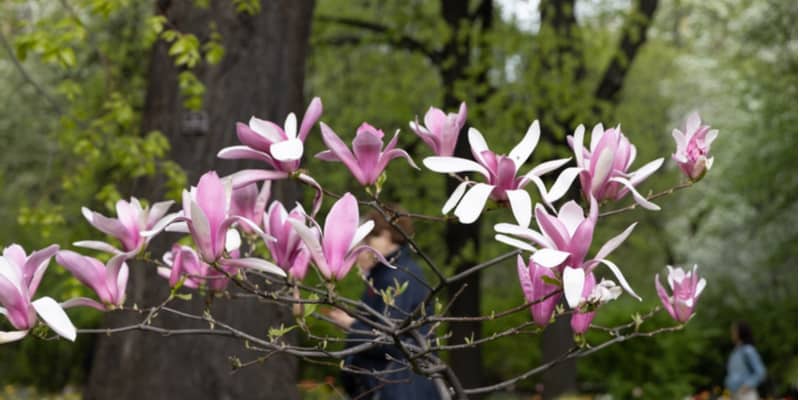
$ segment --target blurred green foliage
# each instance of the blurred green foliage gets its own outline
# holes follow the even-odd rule
[[[639,149],[635,168],[656,157],[667,157],[664,169],[641,186],[656,191],[679,183],[681,176],[669,158],[674,146],[670,133],[691,110],[699,110],[705,121],[721,131],[713,150],[715,166],[700,184],[659,202],[664,210],[658,214],[641,210],[605,219],[597,232],[593,250],[635,220],[641,221],[631,238],[612,256],[645,301],[641,304],[626,298],[600,309],[595,323],[606,326],[630,321],[631,315],[657,306],[652,276],[667,264],[698,265],[709,281],[695,317],[682,332],[638,339],[604,350],[578,362],[583,389],[609,392],[620,398],[674,398],[721,384],[730,343],[728,329],[731,320],[746,319],[753,325],[758,347],[778,391],[796,383],[797,359],[797,74],[797,8],[789,2],[662,0],[649,38],[626,77],[619,105],[600,104],[604,125],[618,124]],[[199,63],[217,63],[226,55],[217,31],[202,40],[168,25],[147,1],[115,0],[13,0],[0,3],[0,30],[9,51],[0,51],[0,70],[5,78],[0,84],[0,141],[5,148],[0,178],[5,190],[0,193],[0,244],[19,242],[29,250],[96,236],[80,218],[80,205],[109,212],[118,198],[137,193],[143,178],[165,174],[173,198],[186,183],[181,170],[168,159],[169,145],[159,132],[140,132],[148,54],[155,40],[167,41],[176,64],[186,67],[179,80],[185,107],[200,108],[205,89],[191,69]],[[443,101],[442,83],[429,58],[386,43],[407,34],[436,49],[453,33],[438,16],[437,2],[346,2],[319,0],[316,6],[306,82],[307,97],[321,96],[326,107],[322,119],[348,143],[363,120],[391,135],[400,128],[400,143],[418,162],[430,152],[409,130],[407,123]],[[596,121],[592,82],[598,80],[619,38],[619,27],[627,11],[627,2],[579,2],[576,52],[559,68],[545,68],[554,48],[564,40],[534,19],[513,16],[515,1],[497,2],[492,28],[475,43],[488,43],[489,54],[469,61],[472,75],[489,65],[488,82],[475,83],[474,75],[456,85],[456,93],[469,104],[469,124],[484,133],[491,148],[503,154],[515,145],[531,121],[538,118],[557,143],[541,141],[527,167],[557,156],[569,156],[561,121],[592,126]],[[82,336],[76,344],[30,340],[0,347],[0,380],[56,391],[69,382],[80,384],[91,357],[91,337]],[[441,175],[412,171],[404,162],[391,163],[381,197],[417,213],[436,215],[447,196]],[[485,347],[483,368],[490,380],[506,379],[540,363],[538,336],[522,335],[494,341]],[[482,308],[485,314],[510,308],[523,301],[512,260],[484,272]],[[320,183],[334,191],[364,194],[345,169],[310,157],[324,147],[315,128],[306,145],[307,167]],[[499,208],[485,214],[480,249],[468,247],[461,256],[487,259],[509,250],[493,240],[492,224],[510,219],[510,210]],[[445,263],[440,222],[416,221],[416,239],[440,266]],[[83,290],[54,264],[41,290],[63,299]],[[380,35],[330,22],[332,16],[374,21],[391,28]],[[530,317],[524,312],[483,324],[485,335],[525,322]],[[304,377],[320,381],[337,374],[335,367],[304,364]],[[354,273],[337,286],[346,295],[359,296],[364,285]],[[96,322],[97,312],[75,311],[75,323],[86,328]],[[233,0],[241,13],[260,13],[258,0]],[[341,335],[334,327],[308,319],[320,335]],[[538,377],[522,382],[517,389],[533,393]],[[670,324],[663,314],[644,327]],[[328,396],[329,385],[309,389],[321,396]],[[589,344],[605,339],[602,333],[588,335]],[[581,64],[585,78],[577,83],[573,76]],[[208,7],[208,1],[194,1],[197,7]],[[479,35],[468,28],[460,34]]]

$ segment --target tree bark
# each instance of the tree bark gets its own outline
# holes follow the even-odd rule
[[[463,99],[459,99],[457,92],[458,83],[467,79],[477,79],[482,84],[488,80],[488,66],[475,78],[468,77],[467,72],[470,66],[470,51],[474,45],[484,45],[471,43],[469,34],[464,34],[463,29],[469,29],[477,20],[482,30],[487,31],[491,26],[494,8],[490,0],[482,0],[473,14],[469,10],[469,2],[457,0],[441,0],[441,15],[451,29],[450,37],[438,56],[438,65],[444,93],[444,107],[449,110],[457,109]],[[452,301],[450,312],[451,316],[479,316],[481,311],[481,273],[476,273],[448,289],[450,297],[456,296]],[[465,386],[474,387],[482,385],[483,379],[482,356],[481,345],[449,352],[449,363],[457,377]],[[465,247],[471,244],[475,254],[479,254],[480,230],[480,220],[472,224],[466,225],[455,222],[447,223],[445,238],[449,260],[459,255]],[[480,321],[453,323],[449,328],[452,334],[451,343],[462,344],[467,339],[479,339],[482,334],[482,325]],[[455,151],[455,157],[471,158],[471,153],[466,132],[461,132]],[[456,274],[477,264],[476,259],[463,259],[456,267]],[[449,177],[445,177],[448,193],[452,192],[458,183]]]
[[[262,0],[260,13],[252,16],[235,12],[233,3],[227,0],[212,0],[209,9],[198,9],[188,0],[160,0],[157,7],[180,32],[196,34],[201,40],[209,36],[209,24],[213,22],[223,38],[225,56],[218,65],[197,67],[194,71],[206,87],[203,112],[208,129],[189,129],[184,121],[191,116],[183,107],[178,85],[179,70],[168,53],[168,44],[160,42],[154,46],[149,73],[149,81],[143,117],[143,131],[159,130],[168,137],[172,146],[171,157],[186,170],[190,183],[194,183],[203,172],[213,169],[223,175],[243,167],[245,163],[216,159],[216,152],[223,147],[237,143],[234,125],[236,121],[245,121],[252,115],[281,122],[289,112],[303,113],[305,103],[303,99],[304,68],[314,0]],[[84,399],[148,400],[173,399],[298,399],[299,395],[296,388],[298,361],[295,357],[277,356],[264,363],[242,369],[232,374],[228,356],[236,356],[245,361],[258,357],[257,353],[248,352],[238,340],[207,336],[161,337],[146,332],[100,337]],[[269,326],[293,323],[291,312],[287,309],[253,301],[216,300],[212,302],[196,293],[191,301],[180,303],[180,308],[200,315],[207,306],[216,319],[227,322],[249,333],[264,337]],[[127,304],[154,306],[169,294],[166,282],[156,274],[152,266],[132,265]],[[140,322],[143,316],[127,313],[109,313],[105,322],[107,327],[124,326]],[[285,183],[273,185],[272,196],[290,202],[297,198],[298,188]],[[169,328],[208,327],[162,314],[155,323]],[[152,257],[159,257],[167,247],[165,242],[152,244]],[[155,187],[144,189],[156,199],[163,195],[163,189]]]

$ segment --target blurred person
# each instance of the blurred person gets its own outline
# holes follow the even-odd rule
[[[754,346],[754,340],[750,326],[745,321],[738,321],[733,324],[731,328],[731,337],[735,346],[728,360],[727,367],[727,374],[725,380],[725,385],[727,389],[731,394],[733,400],[754,400],[759,399],[757,387],[766,378],[766,371],[763,363],[759,355]]]
[[[358,256],[357,265],[368,286],[361,297],[361,301],[373,309],[394,319],[403,320],[424,301],[430,289],[425,280],[423,272],[414,260],[406,238],[378,212],[374,210],[366,215],[365,220],[373,220],[376,226],[364,240],[364,244],[369,245],[383,255],[388,262],[397,268],[392,268],[377,260],[371,252],[363,252]],[[433,380],[407,370],[375,375],[342,371],[343,386],[351,398],[381,400],[410,399],[440,399]],[[392,360],[403,360],[404,356],[398,346],[382,345],[346,357],[344,366],[354,369],[385,371],[400,368],[404,365]],[[365,332],[373,329],[339,309],[332,309],[328,315],[338,326],[347,331],[348,348],[372,339]],[[403,285],[408,286],[394,297],[394,305],[387,307],[381,292]],[[409,217],[399,217],[395,222],[408,236],[413,235],[413,226]],[[426,335],[431,327],[426,326],[419,330],[422,335]],[[431,315],[433,309],[429,306],[425,315]],[[404,340],[414,343],[408,336]]]

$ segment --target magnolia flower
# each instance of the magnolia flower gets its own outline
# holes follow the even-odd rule
[[[641,300],[630,287],[616,264],[606,259],[630,234],[635,227],[635,222],[624,231],[611,239],[602,246],[593,259],[585,260],[592,241],[594,230],[598,216],[598,205],[594,199],[590,197],[590,212],[585,216],[583,210],[574,200],[562,205],[557,215],[550,215],[540,203],[536,205],[535,215],[540,231],[506,223],[497,224],[494,229],[500,233],[494,237],[499,241],[524,250],[533,252],[532,260],[547,268],[555,268],[563,274],[562,278],[564,294],[568,300],[582,297],[583,279],[579,283],[572,281],[578,274],[567,275],[565,271],[569,269],[582,269],[590,274],[598,264],[603,264],[610,269],[624,289],[635,298]]]
[[[392,159],[403,157],[414,168],[418,168],[411,158],[404,150],[395,148],[398,141],[399,129],[384,148],[383,143],[384,132],[365,122],[358,129],[352,144],[352,152],[337,135],[333,130],[324,123],[320,123],[324,142],[329,150],[318,153],[315,157],[325,161],[338,161],[344,163],[361,185],[365,186],[374,184]]]
[[[220,291],[224,290],[230,280],[224,273],[215,269],[208,264],[201,260],[196,251],[188,246],[183,246],[176,244],[172,246],[172,251],[164,254],[163,259],[166,267],[159,267],[157,271],[159,275],[168,279],[171,287],[173,287],[184,277],[183,286],[191,288],[197,288],[204,285],[213,291]],[[237,270],[235,267],[225,265],[221,266],[223,271],[229,274],[235,274]]]
[[[667,278],[669,286],[672,292],[672,296],[670,297],[660,282],[658,274],[655,277],[655,284],[658,295],[664,307],[675,321],[682,323],[687,322],[692,316],[697,299],[705,288],[707,281],[703,278],[699,278],[697,271],[697,265],[694,266],[691,272],[685,271],[681,268],[675,268],[667,266],[669,272]]]
[[[272,257],[277,265],[295,279],[301,280],[305,277],[310,259],[310,254],[297,231],[293,227],[289,220],[296,221],[301,224],[305,221],[305,214],[299,203],[289,214],[279,201],[274,201],[265,216],[264,227],[265,233],[276,239],[266,243]]]
[[[251,117],[248,125],[237,123],[237,136],[244,145],[227,147],[220,151],[217,156],[224,159],[252,159],[266,162],[277,171],[292,173],[298,169],[304,150],[304,142],[313,126],[322,114],[323,108],[320,98],[315,97],[308,106],[298,132],[297,127],[297,119],[294,113],[289,113],[282,128],[273,122]]]
[[[698,113],[694,111],[687,119],[685,127],[685,132],[675,129],[673,131],[673,136],[676,142],[677,148],[672,157],[686,176],[693,181],[700,180],[712,166],[713,162],[713,157],[707,157],[712,143],[716,138],[718,134],[718,130],[711,130],[709,125],[702,125],[700,117]]]
[[[149,237],[143,236],[142,233],[155,227],[174,217],[174,214],[164,216],[174,201],[157,202],[151,207],[143,207],[137,198],[132,197],[130,202],[120,200],[116,203],[117,219],[112,219],[83,207],[82,212],[84,216],[91,225],[103,232],[120,240],[125,252],[139,252],[149,240]],[[80,247],[89,248],[115,254],[120,252],[115,247],[107,243],[99,241],[80,241],[73,244]]]
[[[237,231],[231,228],[234,223],[239,222],[262,235],[263,233],[258,226],[245,218],[231,214],[232,183],[230,179],[221,180],[214,171],[209,171],[201,177],[197,186],[183,192],[183,209],[182,213],[161,226],[145,233],[149,236],[155,235],[165,226],[168,231],[185,232],[190,233],[201,254],[203,260],[210,263],[214,262],[220,258],[225,250],[229,252],[236,250],[241,244],[241,239]]]
[[[52,245],[27,256],[23,248],[16,244],[5,248],[0,263],[0,313],[6,317],[16,331],[0,331],[0,343],[12,342],[24,338],[27,334],[37,323],[37,315],[57,334],[71,341],[75,340],[77,334],[76,329],[60,305],[53,299],[49,297],[44,297],[31,301],[48,266],[51,258],[58,250],[58,245]]]
[[[129,268],[125,262],[126,254],[119,254],[112,257],[105,265],[99,260],[67,250],[61,250],[56,255],[56,261],[66,269],[77,279],[96,293],[100,302],[87,298],[74,298],[62,304],[64,308],[79,306],[88,306],[100,310],[113,309],[123,305],[125,298],[125,293],[129,275]]]
[[[461,223],[472,223],[476,221],[489,198],[510,205],[513,214],[519,225],[527,227],[530,222],[532,205],[530,195],[523,189],[529,182],[535,181],[545,202],[549,203],[556,200],[565,194],[577,174],[577,168],[566,169],[559,177],[550,192],[546,191],[539,177],[564,165],[570,159],[561,159],[542,163],[523,176],[517,176],[519,170],[535,149],[540,136],[538,121],[533,121],[524,138],[508,155],[498,155],[490,150],[480,132],[473,128],[469,128],[468,137],[475,161],[454,157],[429,157],[422,160],[425,166],[435,172],[444,173],[477,172],[484,176],[486,183],[462,182],[454,191],[443,207],[442,212],[446,214],[455,207],[455,214]],[[467,191],[469,185],[473,186]]]
[[[660,210],[659,206],[650,202],[634,189],[637,185],[656,171],[663,164],[663,158],[653,160],[634,172],[628,172],[636,157],[636,149],[623,134],[619,127],[605,130],[602,124],[597,124],[592,131],[590,150],[583,147],[584,134],[585,128],[581,125],[577,127],[573,136],[567,137],[569,143],[573,148],[580,173],[579,177],[585,197],[592,196],[599,201],[608,200],[619,200],[630,192],[634,198],[635,202],[644,208],[652,210]]]
[[[418,120],[409,122],[411,128],[433,151],[438,156],[448,157],[453,156],[460,132],[466,122],[467,114],[467,106],[463,101],[460,106],[458,114],[452,113],[445,114],[441,109],[430,107],[425,115],[424,120],[425,126],[420,126]]]
[[[288,220],[305,244],[310,252],[312,259],[322,275],[329,280],[340,280],[345,277],[355,262],[358,255],[364,251],[372,251],[380,261],[389,264],[382,255],[367,245],[358,245],[372,230],[374,226],[374,221],[370,220],[359,226],[359,215],[358,204],[355,197],[347,193],[333,205],[325,220],[324,230],[317,226],[310,228],[302,222],[289,217]]]
[[[231,216],[237,216],[242,217],[250,221],[257,226],[261,225],[267,202],[270,196],[271,181],[265,181],[260,192],[256,183],[254,183],[238,188],[234,188],[232,194],[230,212]],[[249,225],[244,225],[239,226],[246,232],[253,232]]]
[[[585,269],[566,267],[563,274],[563,279],[565,287],[565,293],[569,293],[569,297],[566,298],[568,305],[572,308],[578,308],[571,318],[571,326],[574,332],[581,335],[587,331],[596,313],[596,309],[601,305],[618,298],[622,294],[622,289],[613,282],[604,279],[598,284],[594,275],[592,272],[586,272]],[[566,285],[571,285],[576,286],[577,290],[566,291]]]
[[[517,266],[519,278],[525,301],[529,303],[535,301],[539,302],[530,305],[530,309],[533,319],[539,326],[543,327],[548,325],[556,306],[560,300],[561,296],[561,291],[559,286],[550,283],[543,280],[544,276],[556,280],[556,277],[552,269],[543,267],[530,260],[527,267],[522,257],[518,255],[517,260]]]

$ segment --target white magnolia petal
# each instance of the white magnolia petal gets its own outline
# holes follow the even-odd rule
[[[86,240],[88,241],[78,241],[73,243],[74,246],[105,252],[112,254],[118,254],[122,252],[116,248],[112,245],[106,242],[98,241]]]
[[[240,248],[242,243],[240,235],[238,231],[234,229],[228,229],[226,233],[225,246],[226,251],[231,252]]]
[[[634,198],[634,201],[642,207],[646,209],[655,211],[660,210],[660,206],[656,204],[649,201],[636,190],[629,180],[623,178],[615,177],[610,180],[619,183],[626,187],[631,193]]]
[[[512,212],[519,226],[529,227],[532,216],[532,204],[530,196],[526,191],[522,189],[516,190],[507,190],[506,193]]]
[[[369,220],[358,227],[348,248],[348,250],[352,249],[362,241],[374,228],[375,223],[373,220]]]
[[[288,114],[284,124],[284,131],[287,136],[287,138],[291,139],[295,139],[297,136],[297,119],[295,114],[292,112]]]
[[[531,125],[520,143],[513,148],[509,154],[509,158],[514,162],[518,169],[525,163],[532,153],[537,145],[540,137],[540,128],[538,120],[535,120]]]
[[[471,126],[468,130],[468,141],[472,150],[475,154],[479,154],[484,151],[489,150],[488,146],[482,134],[476,129]]]
[[[572,159],[570,158],[563,158],[561,159],[557,159],[544,162],[538,165],[529,171],[525,176],[528,180],[535,176],[538,177],[553,171],[561,167],[567,163]]]
[[[581,303],[583,287],[585,282],[585,271],[581,268],[566,267],[562,275],[564,297],[571,308],[574,308]]]
[[[464,224],[469,224],[475,222],[479,217],[491,193],[495,187],[484,183],[478,183],[471,188],[466,193],[457,207],[454,214],[458,217],[459,221]]]
[[[464,181],[457,186],[444,205],[442,209],[442,214],[447,214],[457,205],[459,201],[463,196],[466,191],[468,186],[468,182]]]
[[[302,157],[304,149],[303,142],[299,139],[294,138],[273,144],[270,148],[270,152],[273,158],[279,161],[293,161],[298,160]]]
[[[561,265],[571,255],[570,253],[548,248],[544,248],[535,252],[532,257],[533,261],[538,264],[544,267],[548,268],[552,268]]]
[[[0,276],[3,277],[13,284],[17,289],[19,291],[21,291],[23,286],[21,270],[22,266],[17,266],[15,262],[8,257],[0,256]]]
[[[641,182],[648,177],[658,170],[662,165],[664,160],[663,158],[659,158],[648,163],[643,166],[631,174],[629,179],[634,186]]]
[[[600,249],[597,254],[595,258],[603,259],[605,258],[625,241],[637,224],[636,222],[627,227],[623,232],[607,241]]]
[[[697,297],[702,293],[706,286],[706,279],[702,278],[698,281],[696,288],[694,296]]]
[[[77,330],[61,306],[53,299],[49,297],[42,297],[32,302],[33,307],[44,322],[59,335],[71,341],[76,340]]]
[[[677,129],[673,129],[672,135],[676,143],[676,149],[678,154],[683,153],[687,147],[688,141],[687,137],[681,131]]]
[[[614,154],[612,150],[606,147],[601,151],[594,169],[592,172],[591,191],[594,193],[600,186],[606,182],[606,180],[612,171],[614,160]]]
[[[490,176],[489,175],[488,171],[481,165],[473,161],[461,158],[453,157],[432,156],[423,159],[423,164],[429,169],[435,172],[442,173],[476,172],[480,173],[486,177]]]
[[[28,331],[0,331],[0,344],[12,342],[20,340],[27,336]]]
[[[167,229],[178,224],[173,224],[177,218],[182,217],[182,212],[179,211],[174,213],[168,214],[163,217],[157,221],[151,229],[140,233],[144,237],[152,237],[158,234],[163,230],[171,231],[173,230]],[[182,232],[188,232],[188,225],[185,231]]]
[[[700,127],[702,122],[698,112],[694,111],[687,117],[686,126],[686,135],[693,135]]]
[[[529,228],[507,223],[495,224],[494,229],[499,233],[509,234],[527,239],[532,242],[542,247],[552,248],[556,248],[555,244],[550,239],[538,232]]]
[[[523,241],[506,235],[500,234],[496,234],[494,239],[500,242],[522,250],[528,251],[533,253],[537,251],[537,249],[528,243]]]
[[[249,121],[249,127],[254,131],[272,143],[276,143],[284,139],[275,126],[267,122],[268,121],[261,120],[255,117],[251,117]]]
[[[612,271],[621,287],[637,300],[642,301],[642,298],[635,293],[628,283],[618,266],[612,262],[608,260],[604,259],[596,259],[591,262],[598,262],[602,263],[608,267]]]
[[[715,140],[718,136],[718,130],[714,129],[715,130],[710,130],[706,135],[704,142],[706,143],[704,143],[706,147],[710,147],[711,145]]]
[[[585,127],[581,123],[575,130],[573,134],[573,150],[575,157],[576,161],[576,165],[580,168],[584,168],[584,158],[583,153],[584,149],[583,145],[585,132]]]
[[[167,226],[164,230],[167,232],[186,233],[190,233],[190,230],[187,222],[185,221],[181,221],[179,222],[173,223]]]
[[[286,272],[275,264],[259,258],[242,258],[238,259],[230,259],[222,261],[226,265],[230,265],[236,267],[255,270],[282,277],[287,277]]]
[[[572,167],[570,168],[566,168],[558,177],[544,200],[549,203],[552,203],[558,200],[565,195],[580,172],[582,170],[577,167]]]
[[[590,152],[594,152],[595,149],[602,136],[605,131],[604,127],[603,127],[602,123],[597,123],[593,128],[591,135]]]
[[[574,235],[576,230],[585,219],[584,212],[580,205],[576,202],[571,200],[563,205],[560,209],[557,218],[564,226],[571,237]]]

